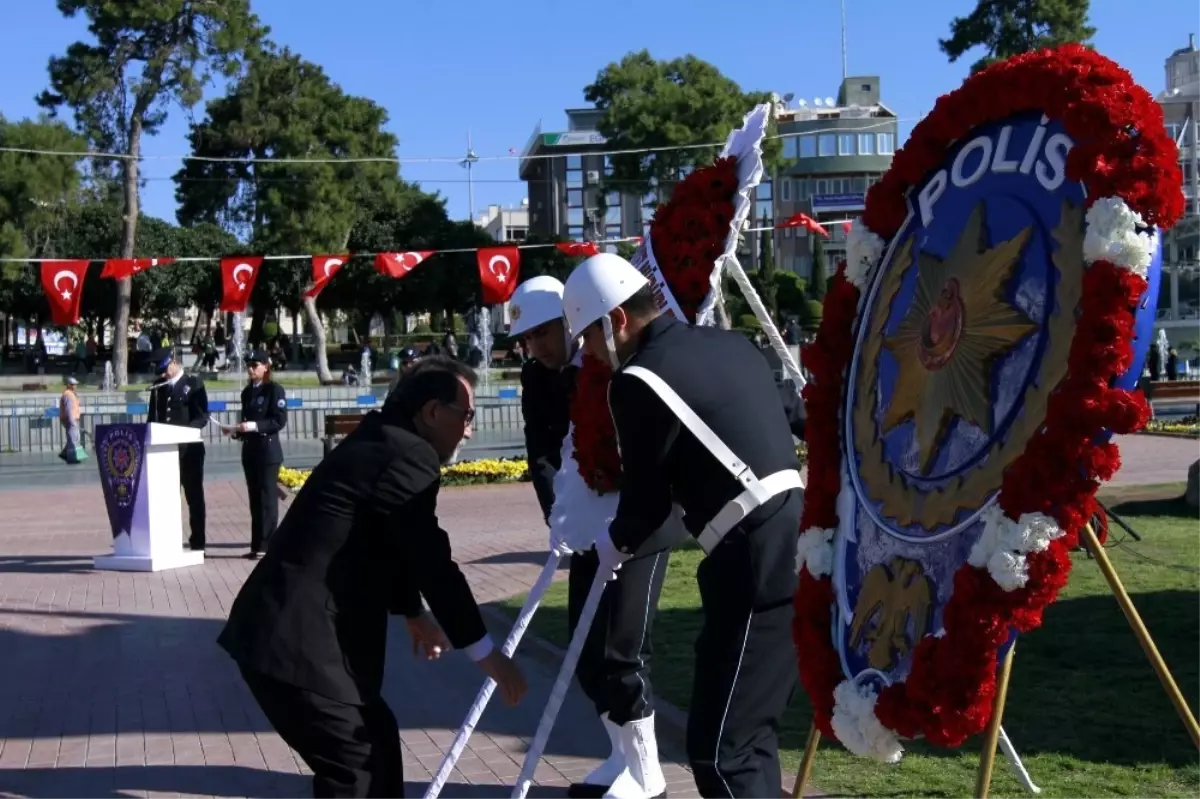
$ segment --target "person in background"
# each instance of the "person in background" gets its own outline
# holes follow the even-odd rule
[[[458,359],[458,348],[457,339],[453,331],[447,331],[443,338],[442,347],[443,353],[452,358]]]
[[[98,349],[98,345],[93,334],[88,334],[85,344],[85,348],[87,361],[87,370],[89,374],[95,367],[97,361]]]
[[[1177,351],[1174,347],[1170,347],[1167,352],[1166,365],[1166,376],[1168,381],[1176,381],[1178,378],[1178,355]]]
[[[243,443],[241,460],[246,481],[251,519],[250,551],[245,557],[252,560],[259,558],[275,531],[278,520],[278,474],[284,458],[278,435],[287,425],[286,393],[283,387],[272,381],[269,357],[265,352],[252,351],[245,360],[249,384],[242,390],[240,422],[227,432]]]
[[[77,371],[81,370],[85,373],[90,373],[91,370],[88,362],[87,351],[87,346],[83,338],[79,338],[76,342],[74,349],[74,363],[71,371]]]
[[[474,373],[463,364],[444,358],[424,359],[405,372],[381,410],[369,412],[358,427],[317,466],[303,486],[263,560],[255,567],[235,600],[218,642],[233,658],[269,722],[313,770],[313,796],[388,797],[404,796],[403,761],[397,719],[382,696],[389,613],[405,616],[415,655],[421,646],[430,660],[452,647],[462,650],[496,683],[506,703],[517,704],[526,692],[525,680],[516,664],[493,645],[468,582],[453,559],[449,538],[436,517],[442,465],[453,461],[465,438],[469,438],[474,414]],[[424,612],[423,598],[433,613]]]
[[[159,380],[151,385],[147,422],[175,425],[203,430],[209,422],[207,395],[203,380],[186,372],[170,351],[158,351],[151,362]],[[203,441],[179,445],[179,460],[180,480],[189,513],[189,548],[194,551],[204,551],[206,546],[206,505],[203,486],[206,449]]]
[[[82,448],[82,440],[80,420],[82,411],[80,401],[77,393],[78,381],[75,377],[71,376],[65,378],[65,386],[59,400],[59,418],[65,432],[66,441],[64,448],[58,456],[72,466],[80,463],[79,453]]]

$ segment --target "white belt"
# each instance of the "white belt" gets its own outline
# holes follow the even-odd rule
[[[724,506],[705,527],[697,540],[706,553],[710,553],[726,535],[752,512],[774,497],[789,490],[803,487],[803,482],[798,471],[794,469],[780,471],[759,479],[661,377],[643,367],[631,366],[621,370],[626,374],[639,378],[646,383],[691,433],[743,487],[744,491]]]
[[[759,491],[747,490],[728,502],[705,527],[697,538],[699,544],[706,554],[710,554],[729,532],[744,520],[748,515],[774,497],[793,489],[799,489],[804,487],[799,471],[792,469],[774,473],[758,481]]]

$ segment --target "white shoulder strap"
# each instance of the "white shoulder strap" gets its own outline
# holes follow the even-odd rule
[[[661,377],[643,367],[631,366],[624,368],[621,372],[639,379],[648,385],[667,407],[710,453],[740,482],[748,485],[758,480],[747,467],[708,426]]]

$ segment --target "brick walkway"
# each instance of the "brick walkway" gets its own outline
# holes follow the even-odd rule
[[[38,491],[4,490],[0,527],[0,796],[130,796],[134,795],[301,796],[311,791],[306,771],[268,725],[215,640],[229,606],[252,564],[240,558],[246,549],[248,523],[244,491],[238,483],[219,481],[207,485],[210,520],[210,554],[204,566],[152,574],[92,572],[90,555],[108,551],[105,511],[97,485]],[[545,529],[528,485],[447,490],[438,509],[444,527],[452,533],[456,555],[481,601],[493,601],[524,591],[545,561]],[[482,681],[479,671],[458,654],[434,664],[412,659],[402,624],[391,634],[386,693],[401,722],[409,796],[419,796]],[[507,796],[554,677],[542,659],[521,658],[532,688],[524,705],[510,710],[497,700],[486,713],[444,797]],[[565,783],[585,772],[603,752],[604,735],[576,689],[567,700],[530,795],[562,795]],[[1114,484],[1181,482],[1196,454],[1195,441],[1148,437],[1121,439],[1124,465]],[[661,736],[672,796],[696,795],[693,782],[666,736]]]

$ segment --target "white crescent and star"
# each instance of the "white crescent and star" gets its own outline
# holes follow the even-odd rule
[[[69,300],[72,298],[72,290],[78,287],[79,282],[79,278],[74,272],[67,270],[59,270],[53,277],[52,284],[56,290],[61,292],[62,299]],[[64,278],[68,278],[72,284],[70,289],[63,289],[60,285],[60,281]]]
[[[488,269],[497,279],[501,283],[505,283],[507,280],[512,267],[511,262],[507,256],[503,255],[493,255],[488,262]],[[503,263],[502,271],[497,271],[496,265],[499,261]]]
[[[253,277],[254,272],[254,268],[245,263],[240,263],[232,269],[231,277],[238,287],[239,292],[246,290],[246,282],[238,279],[240,274],[244,272]]]
[[[397,260],[398,266],[403,269],[406,273],[410,271],[422,262],[424,258],[421,253],[409,251],[399,254]]]
[[[324,261],[323,268],[325,278],[331,278],[333,269],[342,266],[344,263],[343,259],[337,258],[329,258]]]

